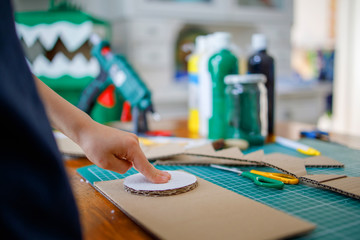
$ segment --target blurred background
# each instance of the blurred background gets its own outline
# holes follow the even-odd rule
[[[360,135],[360,69],[360,22],[360,2],[348,0],[215,0],[69,0],[73,6],[103,21],[101,23],[109,33],[104,33],[111,43],[113,51],[124,55],[151,90],[154,105],[162,118],[188,118],[188,98],[187,61],[194,48],[194,43],[196,36],[217,32],[228,32],[232,35],[233,51],[239,59],[239,73],[247,73],[246,61],[252,53],[251,42],[252,34],[263,33],[268,39],[268,52],[275,60],[276,107],[275,116],[276,122],[292,121],[316,125],[323,130],[355,135]],[[22,40],[30,62],[35,65],[37,51],[44,51],[42,45],[55,46],[68,49],[65,55],[72,61],[74,57],[73,52],[86,48],[86,45],[73,46],[57,36],[46,38],[36,37],[34,32],[30,37],[23,35]],[[49,0],[13,0],[16,12],[45,11],[49,9]],[[49,60],[55,59],[51,48],[46,48],[46,55]],[[89,61],[89,55],[84,57]]]

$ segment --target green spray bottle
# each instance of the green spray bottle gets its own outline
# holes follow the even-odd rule
[[[238,61],[237,59],[230,50],[231,44],[231,34],[224,32],[218,32],[214,34],[213,40],[214,48],[216,48],[216,53],[210,57],[208,65],[209,70],[212,82],[212,112],[211,117],[209,120],[209,134],[208,138],[213,139],[218,139],[226,137],[226,121],[225,117],[226,113],[225,94],[225,84],[224,79],[226,75],[233,74],[238,74]]]

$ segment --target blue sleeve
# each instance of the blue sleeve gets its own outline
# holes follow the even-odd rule
[[[64,168],[62,158],[57,148],[45,110],[37,92],[36,87],[22,50],[15,29],[14,19],[10,0],[0,0],[0,121],[2,129],[0,148],[0,162],[1,176],[0,187],[1,191],[0,204],[0,226],[2,236],[6,236],[10,239],[81,239],[81,233],[78,213],[72,193]]]

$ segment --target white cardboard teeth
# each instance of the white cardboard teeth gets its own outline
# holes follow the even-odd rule
[[[75,24],[63,21],[62,21],[51,24],[39,24],[35,26],[30,27],[26,25],[20,24],[16,24],[17,28],[18,35],[24,39],[25,44],[29,47],[33,46],[37,39],[42,43],[46,50],[51,50],[54,46],[59,38],[61,39],[67,49],[71,52],[75,51],[85,43],[89,38],[92,33],[93,29],[93,24],[90,20],[80,24]]]
[[[66,34],[64,30],[67,30],[64,28],[60,26],[62,25],[51,24],[53,25],[42,25],[44,26],[40,27],[40,31],[38,31],[39,35],[37,37],[42,45],[44,46],[47,51],[53,49],[58,39],[61,35],[62,34]],[[75,39],[80,36],[81,35],[77,35],[75,38]]]
[[[31,68],[33,72],[36,76],[46,76],[52,78],[58,78],[62,76],[67,75],[79,78],[88,76],[95,77],[99,74],[100,71],[98,62],[95,58],[91,58],[89,61],[80,53],[76,54],[72,60],[69,60],[63,53],[59,52],[55,56],[51,62],[43,55],[39,55],[34,61]]]
[[[77,27],[66,27],[66,31],[62,31],[66,33],[65,34],[61,34],[60,37],[62,41],[69,51],[74,51],[84,44],[90,37],[92,33],[93,26],[92,22],[88,21],[89,22],[85,22],[80,25],[74,25]],[[74,39],[74,36],[78,36],[76,37]]]
[[[20,39],[22,37],[25,43],[28,47],[32,47],[37,39],[38,39],[40,28],[32,28],[25,25],[20,24],[16,24],[16,27],[17,33]]]

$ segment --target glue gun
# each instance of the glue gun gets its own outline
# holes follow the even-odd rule
[[[130,103],[132,110],[134,129],[135,134],[148,132],[148,127],[146,115],[147,112],[151,112],[155,120],[158,120],[159,116],[154,110],[151,99],[151,93],[139,76],[126,60],[125,57],[118,54],[114,54],[110,48],[110,44],[106,41],[102,41],[98,35],[95,34],[91,36],[90,41],[92,43],[93,47],[91,51],[92,55],[98,60],[100,67],[100,73],[97,78],[88,85],[83,91],[79,102],[78,107],[84,111],[90,113],[95,103],[97,98],[108,85],[113,84],[116,90],[124,99]]]

